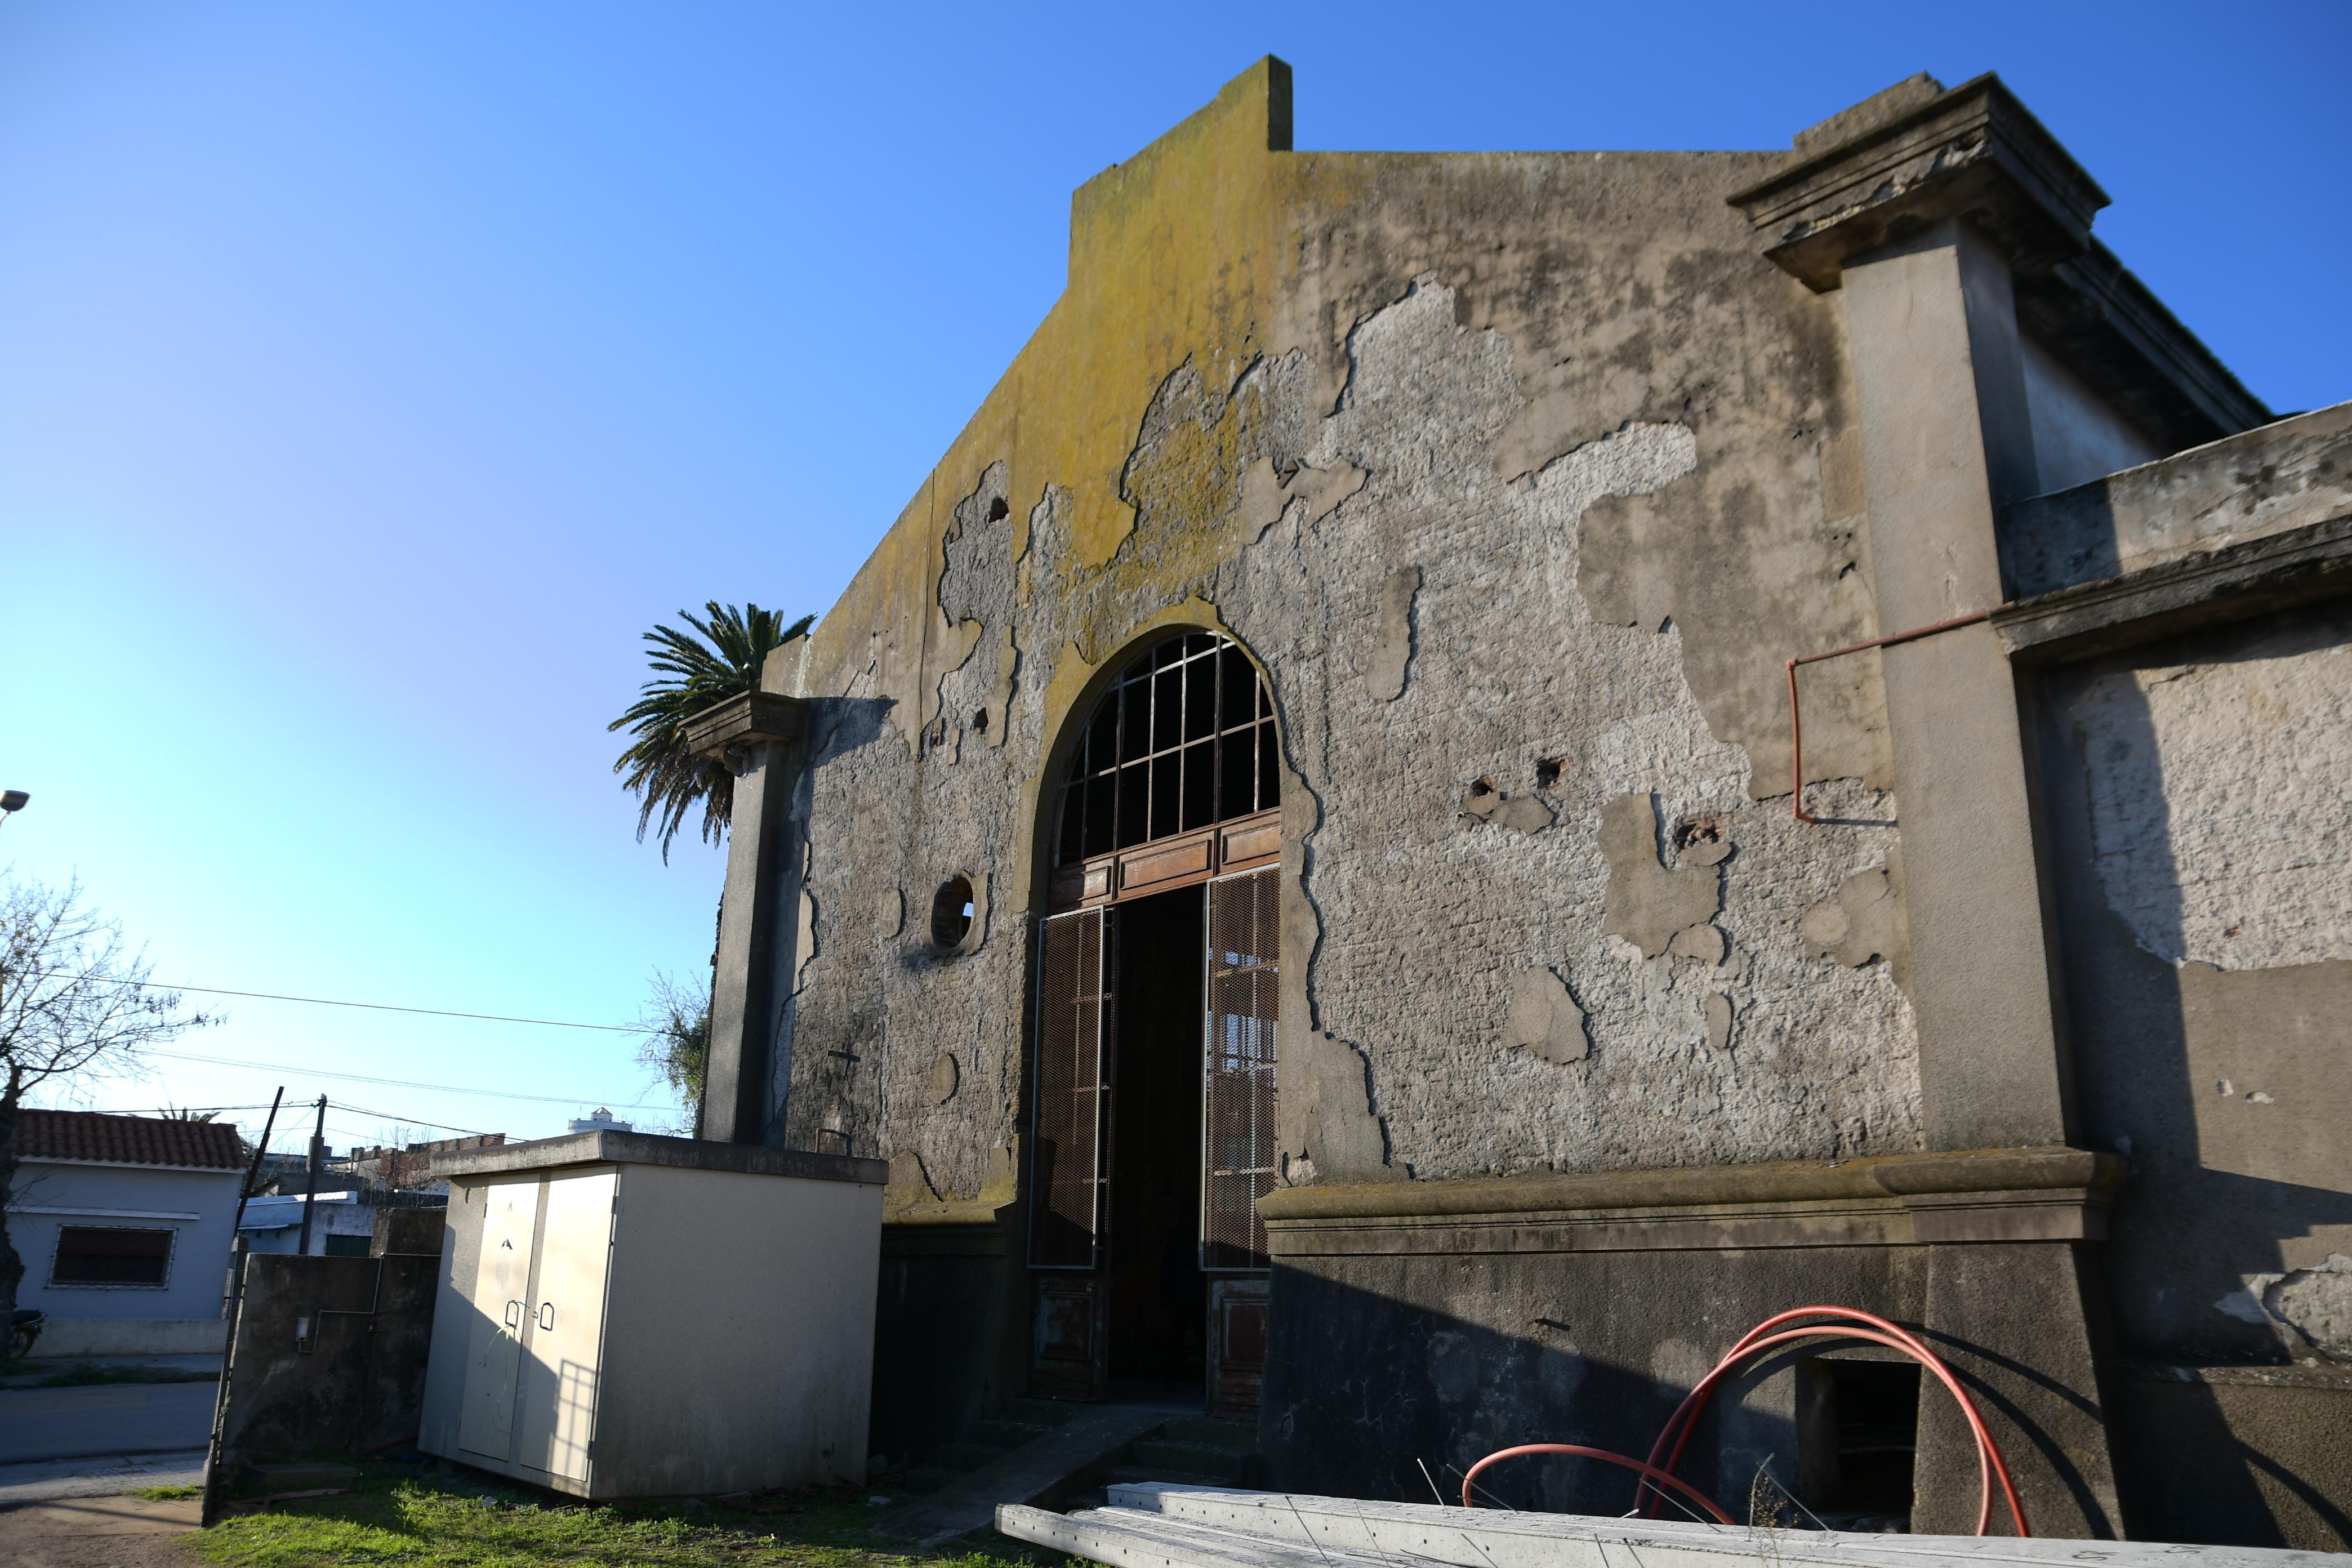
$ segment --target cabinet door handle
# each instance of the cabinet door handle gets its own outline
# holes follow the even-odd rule
[[[510,1331],[519,1333],[523,1315],[523,1303],[516,1300],[510,1300],[506,1305],[503,1316],[504,1326]]]
[[[538,1327],[542,1331],[551,1331],[554,1325],[555,1309],[552,1301],[543,1301],[541,1306],[538,1317]]]

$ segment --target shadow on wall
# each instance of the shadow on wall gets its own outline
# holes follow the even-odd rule
[[[2352,1297],[2352,1267],[2326,1261],[2352,1242],[2352,1152],[2337,1134],[2352,1114],[2352,1083],[2340,1069],[2352,1040],[2352,963],[2326,955],[2345,942],[2341,858],[2352,846],[2339,779],[2347,740],[2340,679],[2352,668],[2352,636],[2342,608],[2321,608],[2149,646],[2055,671],[2042,692],[2042,771],[2070,1020],[2078,1142],[2122,1152],[2134,1166],[2105,1253],[2115,1315],[2126,1349],[2143,1356],[2234,1361],[2352,1356],[2352,1338],[2326,1325]]]
[[[2171,1369],[2128,1369],[2112,1380],[2113,1434],[2119,1467],[2129,1482],[2130,1522],[2137,1539],[2343,1552],[2352,1549],[2352,1518],[2337,1500],[2352,1496],[2352,1387],[2324,1389],[2241,1382],[2209,1383],[2171,1374]]]
[[[794,840],[785,858],[783,903],[770,926],[770,949],[757,960],[767,971],[765,1016],[761,1026],[769,1043],[766,1064],[769,1110],[758,1142],[772,1148],[811,1147],[825,1152],[872,1152],[852,1129],[834,1129],[847,1133],[846,1148],[815,1137],[813,1129],[788,1124],[794,1068],[799,985],[807,963],[824,945],[817,928],[817,910],[809,885],[812,856],[850,852],[846,846],[812,846],[806,835],[816,769],[892,734],[888,720],[896,700],[885,698],[808,698],[807,758],[792,784],[789,816]],[[825,1058],[834,1068],[846,1068],[861,1057],[880,1033],[877,1018],[871,1032],[835,1044],[840,1055]],[[837,941],[845,911],[830,910]],[[853,1105],[855,1097],[835,1097]],[[796,1131],[805,1142],[792,1142]]]
[[[223,1468],[232,1473],[239,1464],[299,1459],[326,1449],[364,1453],[416,1440],[441,1265],[438,1255],[394,1255],[373,1258],[274,1255],[248,1256],[224,1399]]]
[[[1771,1312],[1812,1300],[1842,1301],[1916,1323],[1926,1284],[1926,1248],[1852,1247],[1756,1251],[1351,1257],[1317,1259],[1315,1271],[1278,1263],[1274,1274],[1270,1354],[1259,1438],[1276,1487],[1323,1495],[1430,1502],[1432,1477],[1448,1500],[1458,1500],[1463,1474],[1479,1459],[1503,1447],[1532,1442],[1575,1442],[1643,1458],[1681,1399],[1740,1334]],[[1771,1361],[1727,1387],[1699,1423],[1678,1474],[1738,1517],[1760,1471],[1784,1492],[1799,1485],[1794,1359]],[[1551,1457],[1509,1462],[1480,1477],[1481,1500],[1540,1510],[1617,1516],[1633,1505],[1633,1473],[1596,1461]],[[1513,1321],[1510,1331],[1469,1320],[1447,1303]]]
[[[1008,1229],[1007,1226],[885,1226],[874,1343],[887,1350],[875,1357],[868,1447],[894,1463],[921,1459],[940,1445],[959,1439],[994,1405],[996,1361],[1003,1321]]]

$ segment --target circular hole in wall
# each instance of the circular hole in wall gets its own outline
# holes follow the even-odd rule
[[[930,931],[934,945],[941,951],[951,951],[963,941],[971,927],[973,915],[973,889],[968,879],[959,875],[942,885],[935,894],[931,908]]]

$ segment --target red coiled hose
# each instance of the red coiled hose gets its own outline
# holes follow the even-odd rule
[[[1986,1424],[1949,1366],[1908,1331],[1881,1317],[1840,1306],[1809,1306],[1777,1314],[1750,1330],[1685,1396],[1659,1434],[1646,1463],[1608,1451],[1578,1445],[1543,1444],[1517,1446],[1486,1456],[1464,1477],[1463,1505],[1476,1507],[1471,1489],[1476,1475],[1504,1458],[1536,1453],[1560,1453],[1618,1464],[1638,1471],[1636,1506],[1646,1516],[1654,1516],[1667,1485],[1698,1501],[1718,1522],[1735,1522],[1719,1506],[1674,1475],[1696,1423],[1717,1388],[1742,1364],[1759,1353],[1782,1344],[1811,1339],[1860,1339],[1903,1352],[1931,1372],[1956,1398],[1978,1444],[1981,1503],[1975,1534],[1987,1535],[1990,1523],[1993,1481],[1998,1479],[2019,1537],[2031,1535],[2010,1472]],[[1861,1328],[1815,1323],[1774,1333],[1782,1324],[1808,1317],[1828,1317],[1869,1326]]]

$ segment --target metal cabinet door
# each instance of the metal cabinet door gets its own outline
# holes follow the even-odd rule
[[[606,1170],[549,1180],[533,1296],[526,1320],[520,1409],[520,1438],[515,1461],[573,1481],[585,1481],[600,1380],[602,1340],[618,1173]]]
[[[489,1185],[470,1305],[473,1310],[462,1399],[458,1444],[465,1450],[501,1460],[511,1457],[520,1340],[526,1311],[532,1247],[541,1203],[541,1183],[535,1178]]]

